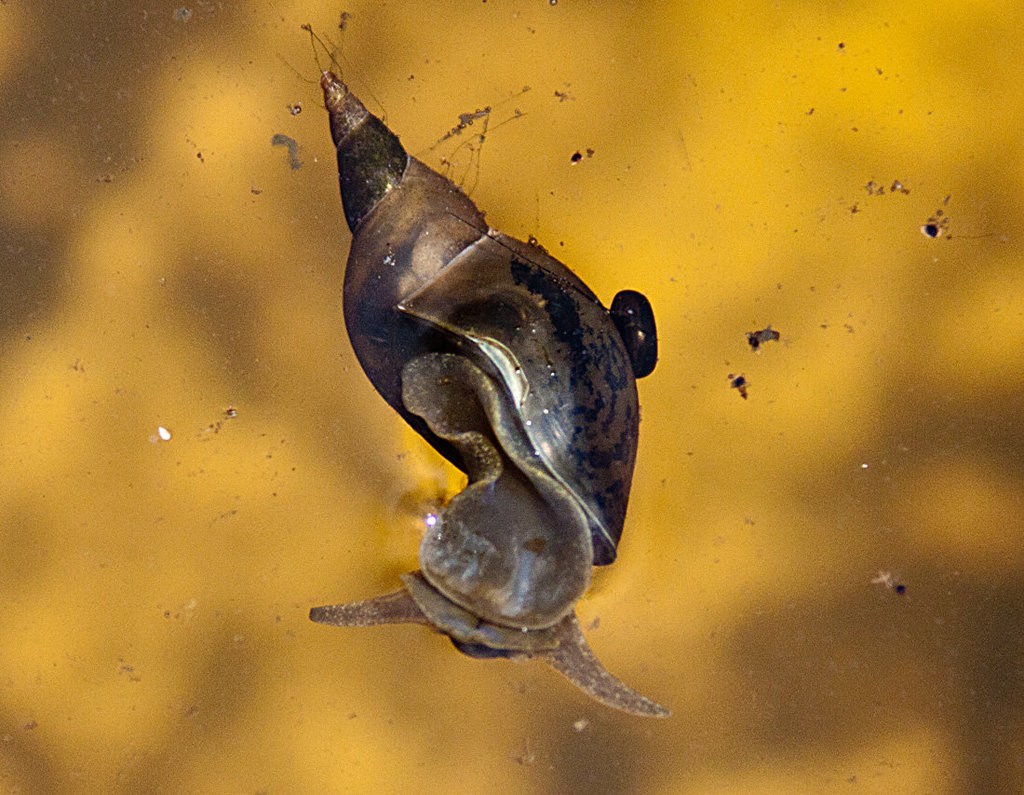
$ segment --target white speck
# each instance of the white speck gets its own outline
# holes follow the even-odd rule
[[[163,426],[159,426],[157,430],[159,437],[162,441],[169,441],[171,438],[171,434],[169,430]]]
[[[428,527],[433,527],[437,524],[438,518],[435,514],[431,513],[425,517],[425,522]]]
[[[586,718],[580,718],[573,723],[573,727],[576,732],[581,732],[588,728],[590,721]]]
[[[862,463],[861,466],[862,469],[867,469],[869,466],[869,464],[867,463]]]

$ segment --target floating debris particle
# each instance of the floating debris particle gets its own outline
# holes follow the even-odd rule
[[[758,351],[762,343],[770,341],[777,341],[781,338],[779,332],[773,329],[770,325],[761,330],[746,333],[747,340],[750,346],[753,351]]]
[[[883,585],[888,589],[892,590],[899,595],[904,595],[906,591],[906,586],[902,583],[898,581],[890,571],[885,571],[879,570],[877,576],[871,580],[871,584],[878,584]]]
[[[296,170],[301,169],[302,164],[298,157],[299,146],[297,142],[288,136],[279,133],[272,136],[271,143],[272,146],[285,146],[289,154],[289,162],[291,170]]]
[[[749,383],[743,374],[738,375],[730,374],[727,376],[730,380],[730,386],[738,391],[740,395],[743,399],[747,399],[748,395],[747,388]]]
[[[941,206],[932,214],[920,228],[922,233],[927,237],[934,239],[939,237],[948,232],[950,220]],[[942,203],[943,207],[947,205],[951,196],[947,194],[944,198]]]
[[[884,184],[870,180],[864,187],[870,196],[882,196],[886,195],[887,190]],[[900,193],[904,195],[909,195],[910,191],[898,178],[893,180],[888,189],[888,193]]]

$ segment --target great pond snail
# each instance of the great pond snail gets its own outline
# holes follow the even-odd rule
[[[636,379],[650,373],[658,357],[654,317],[646,297],[629,290],[617,294],[609,313],[580,278],[542,249],[491,230],[472,201],[449,180],[406,153],[396,136],[328,70],[320,78],[336,150],[344,212],[353,237],[345,273],[343,302],[346,327],[359,362],[378,392],[421,436],[468,476],[468,484],[440,513],[419,547],[420,570],[402,576],[403,590],[374,599],[311,609],[311,620],[345,627],[407,622],[431,625],[471,657],[540,658],[601,703],[637,715],[665,717],[670,711],[632,690],[605,670],[585,642],[573,607],[589,586],[592,566],[612,563],[623,527],[637,448],[639,418]]]

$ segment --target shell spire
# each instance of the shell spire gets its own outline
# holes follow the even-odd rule
[[[332,138],[336,147],[340,187],[345,216],[350,229],[354,233],[361,221],[389,191],[401,182],[410,159],[398,138],[351,93],[345,83],[330,71],[323,71],[320,82],[329,116]]]

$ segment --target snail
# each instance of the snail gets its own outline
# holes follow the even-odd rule
[[[343,307],[347,331],[360,364],[380,395],[438,452],[466,473],[469,484],[449,502],[423,537],[419,553],[420,570],[402,576],[403,589],[374,599],[311,609],[312,621],[339,626],[423,623],[448,636],[460,651],[478,658],[542,659],[599,702],[632,714],[665,717],[670,711],[626,686],[602,667],[585,642],[573,608],[589,586],[592,566],[612,563],[623,528],[637,445],[639,417],[636,380],[650,373],[657,359],[656,329],[649,301],[637,291],[622,291],[609,311],[574,273],[538,246],[522,242],[490,228],[473,202],[454,183],[406,153],[396,136],[329,70],[320,80],[336,150],[344,214],[353,236],[344,278]]]

